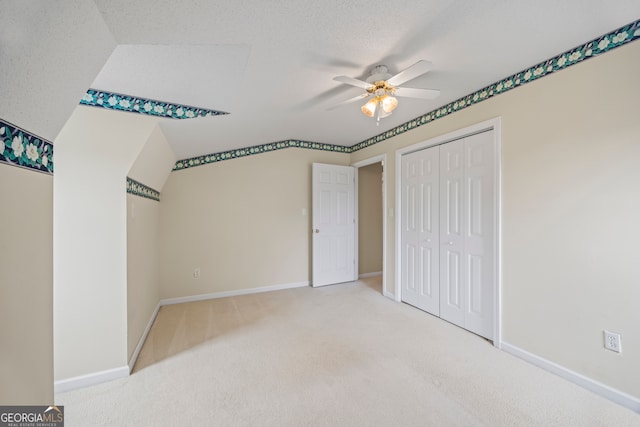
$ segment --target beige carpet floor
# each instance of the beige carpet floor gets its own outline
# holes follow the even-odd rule
[[[499,350],[481,338],[409,306],[389,300],[380,294],[380,277],[321,288],[302,288],[162,307],[131,377],[55,396],[57,404],[65,405],[66,426],[387,426],[640,426],[639,415]]]

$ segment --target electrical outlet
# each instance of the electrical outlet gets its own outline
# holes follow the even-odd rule
[[[200,268],[195,268],[193,271],[193,278],[195,279],[199,279],[200,277]]]
[[[621,335],[617,333],[612,332],[605,330],[604,333],[604,347],[609,350],[616,352],[621,353]]]

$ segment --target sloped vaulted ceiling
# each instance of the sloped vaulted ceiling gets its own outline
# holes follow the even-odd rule
[[[0,117],[43,138],[53,141],[116,46],[116,41],[104,21],[95,4],[91,1],[0,0]]]

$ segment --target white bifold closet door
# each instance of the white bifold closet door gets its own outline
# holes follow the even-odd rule
[[[402,300],[448,321],[489,339],[493,339],[494,323],[496,195],[495,147],[493,133],[489,131],[405,155],[402,159],[402,244],[402,272]]]
[[[439,257],[440,248],[439,213],[439,151],[437,147],[402,156],[402,212],[401,257],[402,261],[401,288],[402,300],[434,315],[439,315],[440,298]]]

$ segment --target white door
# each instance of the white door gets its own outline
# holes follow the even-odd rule
[[[495,310],[495,284],[497,196],[496,181],[495,145],[493,132],[485,132],[406,155],[402,157],[401,279],[402,300],[489,339],[493,339]],[[439,167],[432,167],[436,174],[428,178],[421,176],[420,163],[431,158]],[[425,289],[431,289],[430,294],[436,296],[438,308],[434,308],[431,300],[428,309],[423,294]],[[437,205],[434,213],[426,214],[425,205]],[[427,216],[434,226],[423,227],[421,223]],[[429,199],[423,189],[433,186]],[[434,231],[424,235],[421,227]],[[426,242],[432,246],[425,247]],[[425,273],[427,267],[430,274]]]
[[[463,139],[444,144],[440,148],[440,236],[440,284],[441,288],[440,301],[440,317],[459,326],[464,327],[464,317],[465,297],[464,287],[466,269],[463,267],[465,246],[463,212],[464,212],[463,181],[464,164],[463,159]]]
[[[355,170],[353,167],[313,163],[312,168],[312,286],[315,287],[356,280],[355,273]]]
[[[486,132],[466,138],[464,143],[465,179],[465,205],[466,212],[463,216],[468,219],[465,229],[465,258],[464,269],[466,302],[465,307],[465,328],[488,339],[493,339],[495,310],[495,285],[497,278],[495,269],[496,245],[497,193],[496,183],[495,146],[493,132]]]
[[[402,210],[401,227],[402,272],[401,295],[403,301],[435,315],[439,315],[439,222],[438,218],[439,178],[439,146],[402,156]]]

